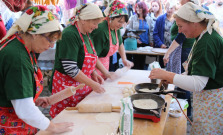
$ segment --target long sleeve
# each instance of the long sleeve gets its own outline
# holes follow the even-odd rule
[[[134,19],[132,18],[135,16],[131,16],[129,20],[129,24],[127,25],[126,29],[133,29],[133,23]]]
[[[194,92],[196,91],[200,91],[204,89],[208,81],[209,77],[202,76],[198,76],[194,75],[190,76],[186,75],[177,74],[174,76],[173,83],[173,84],[183,89]],[[185,83],[182,83],[183,82]]]
[[[48,127],[50,123],[50,120],[43,115],[42,113],[34,103],[32,97],[27,98],[21,99],[11,100],[11,102],[16,113],[18,117],[28,124],[32,126],[42,130],[46,130]]]
[[[61,62],[64,70],[70,77],[75,78],[78,74],[80,71],[80,70],[77,65],[77,62],[70,60],[66,59],[62,59]]]
[[[160,38],[159,35],[159,31],[160,33],[158,26],[159,28],[159,23],[161,23],[157,20],[155,24],[155,27],[153,32],[153,36],[154,42],[156,47],[161,47],[161,46],[163,43]]]
[[[153,38],[153,34],[155,22],[154,20],[153,22],[153,18],[148,15],[147,15],[146,19],[147,23],[149,26],[149,35],[148,33],[149,38],[149,42],[152,43],[153,43],[154,39]]]

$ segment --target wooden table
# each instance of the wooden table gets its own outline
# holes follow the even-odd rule
[[[79,104],[83,103],[87,104],[92,103],[90,104],[110,103],[114,106],[120,105],[120,100],[122,97],[122,92],[121,90],[125,87],[132,87],[132,84],[118,84],[118,82],[130,82],[135,84],[142,83],[150,82],[150,79],[148,77],[150,73],[149,71],[141,70],[131,70],[126,73],[120,78],[114,81],[108,81],[110,80],[105,81],[104,88],[106,89],[106,93],[105,93],[101,95],[93,92],[87,96],[84,100],[82,100]],[[179,135],[183,135],[186,134],[186,121],[184,121],[184,117],[176,118],[168,118],[169,104],[172,98],[166,94],[165,99],[168,105],[167,106],[166,113],[162,111],[161,115],[161,119],[159,123],[155,123],[149,120],[135,119],[134,120],[134,127],[133,134],[136,135],[159,135],[166,134],[163,132],[172,133],[176,131],[175,127],[179,131],[181,131]],[[68,111],[64,110],[52,120],[55,122],[67,122],[67,121],[71,122],[71,121],[75,123],[75,125],[72,133],[65,133],[62,135],[81,135],[82,131],[85,126],[94,124],[98,124],[96,120],[95,121],[95,116],[99,113],[79,113],[76,111]],[[101,123],[108,125],[112,128],[114,132],[116,132],[118,125],[118,121],[114,121],[116,122],[105,123]],[[48,133],[42,131],[37,134],[40,135],[48,135]],[[172,90],[174,87],[174,85],[169,85],[168,89]],[[183,124],[177,124],[177,126],[173,125],[177,122]],[[172,129],[168,128],[169,126],[173,127]]]
[[[183,114],[182,116],[178,118],[168,117],[167,121],[166,122],[164,130],[163,135],[186,135],[187,125],[187,120]],[[185,111],[184,111],[186,115],[187,113],[186,109]]]

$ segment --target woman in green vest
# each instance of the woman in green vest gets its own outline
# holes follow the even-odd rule
[[[91,35],[92,35],[95,46],[96,51],[98,56],[101,63],[101,65],[97,65],[98,73],[104,77],[102,78],[111,78],[111,74],[107,71],[109,70],[110,56],[111,56],[118,51],[122,59],[124,65],[127,66],[132,67],[133,63],[127,60],[121,34],[120,32],[120,28],[124,26],[122,25],[128,22],[128,15],[127,10],[124,4],[118,0],[114,0],[104,12],[108,17],[101,23],[99,24],[98,29],[94,30]],[[108,72],[103,72],[106,71]]]
[[[0,119],[1,117],[0,126],[0,134],[5,135],[13,134],[20,135],[36,134],[37,128],[43,130],[49,131],[51,134],[62,133],[71,130],[68,128],[74,124],[71,123],[53,123],[38,109],[37,105],[45,107],[49,104],[46,97],[38,97],[42,91],[43,76],[37,64],[36,58],[34,53],[40,53],[54,46],[55,42],[61,37],[60,25],[58,20],[54,17],[52,13],[42,6],[32,7],[25,12],[15,23],[2,40],[0,46]]]
[[[217,135],[223,134],[223,118],[222,120],[223,112],[222,106],[223,100],[223,39],[220,35],[217,28],[215,21],[216,19],[212,13],[205,9],[200,6],[196,5],[191,2],[188,2],[179,9],[175,16],[177,25],[180,33],[182,32],[187,38],[195,38],[196,40],[189,55],[188,60],[184,64],[185,74],[177,74],[159,69],[153,69],[151,72],[149,77],[152,79],[161,79],[171,83],[185,90],[193,92],[193,123],[191,131],[191,134],[194,135],[213,134]]]
[[[61,101],[51,106],[50,110],[50,114],[53,118],[62,111],[65,107],[74,107],[83,99],[89,94],[93,91],[99,93],[105,92],[104,88],[100,85],[103,83],[103,78],[96,73],[95,67],[98,62],[98,58],[94,46],[90,33],[95,29],[98,28],[98,24],[102,21],[103,15],[100,9],[97,5],[90,3],[86,3],[88,4],[81,5],[75,8],[74,16],[70,19],[71,25],[65,28],[63,31],[61,40],[57,42],[55,58],[55,61],[52,78],[51,77],[52,89],[52,95],[64,89],[68,86],[77,86],[81,83],[87,84],[82,88],[77,90],[75,95]]]

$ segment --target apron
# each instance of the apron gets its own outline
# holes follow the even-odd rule
[[[75,95],[74,95],[59,102],[51,106],[50,110],[50,114],[52,118],[53,118],[63,110],[67,107],[74,107],[92,91],[92,90],[90,87],[85,85],[83,88],[77,90]],[[91,78],[91,75],[94,70],[96,65],[97,57],[96,52],[94,48],[90,38],[88,34],[87,34],[92,48],[94,53],[95,54],[92,54],[88,53],[87,48],[85,44],[84,40],[77,25],[77,23],[73,24],[77,27],[79,34],[83,43],[84,50],[85,52],[85,56],[83,64],[81,71],[88,77]],[[79,85],[81,83],[76,81],[73,78],[67,75],[63,74],[56,70],[53,77],[52,90],[52,95],[63,90],[68,86],[73,86],[75,87]]]
[[[109,44],[110,46],[109,51],[106,57],[103,57],[99,58],[99,59],[106,69],[109,70],[110,56],[111,56],[118,50],[119,46],[119,41],[116,29],[115,32],[116,36],[116,40],[117,42],[115,46],[112,42],[112,39],[110,27],[110,22],[109,24],[108,19],[106,19],[108,23],[109,37]],[[101,75],[104,79],[105,77],[97,68],[96,70],[100,76]]]
[[[19,119],[14,110],[13,107],[0,107],[0,115],[1,119],[0,126],[0,134],[4,135],[13,134],[18,135],[22,135],[35,134],[37,131],[37,129],[25,123],[23,120]],[[39,66],[34,66],[33,60],[30,52],[26,46],[24,46],[26,49],[27,53],[28,53],[32,64],[35,71],[34,70],[34,75],[36,86],[36,94],[34,98],[34,102],[36,101],[43,89],[43,85],[42,87],[43,81],[43,77],[41,71],[38,67]],[[25,44],[23,40],[17,35],[14,35],[10,37],[2,42],[4,44],[0,49],[1,50],[11,41],[16,38],[22,43]],[[35,59],[35,55],[32,51],[35,63],[37,64],[36,57]]]
[[[223,107],[222,103],[223,99],[223,88],[218,88],[220,89],[203,90],[198,92],[193,92],[193,125],[191,129],[191,135],[222,135],[223,133]],[[207,31],[203,31],[199,38],[198,39],[194,44],[188,57],[188,60],[183,63],[183,66],[185,70],[185,73],[188,74],[188,66],[190,61],[192,57],[193,49],[194,47],[201,38]]]

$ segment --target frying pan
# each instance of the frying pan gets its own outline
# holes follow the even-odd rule
[[[159,118],[160,118],[160,115],[158,111],[157,110],[161,108],[163,108],[161,107],[165,104],[165,100],[161,97],[157,95],[153,94],[146,94],[142,93],[140,94],[136,94],[131,96],[131,103],[132,101],[132,104],[134,100],[145,99],[151,99],[157,102],[158,106],[157,108],[151,109],[144,109],[136,107],[133,103],[133,107],[136,111],[138,111],[144,113],[150,113],[150,112],[152,113]]]
[[[174,91],[164,91],[164,89],[165,89],[163,85],[161,86],[160,91],[156,92],[152,91],[154,92],[143,92],[139,90],[145,88],[152,89],[156,89],[158,86],[158,84],[152,83],[141,83],[136,85],[135,86],[134,88],[137,93],[143,93],[158,94],[156,95],[160,94],[175,93],[179,93],[184,94],[185,92],[173,90]]]

